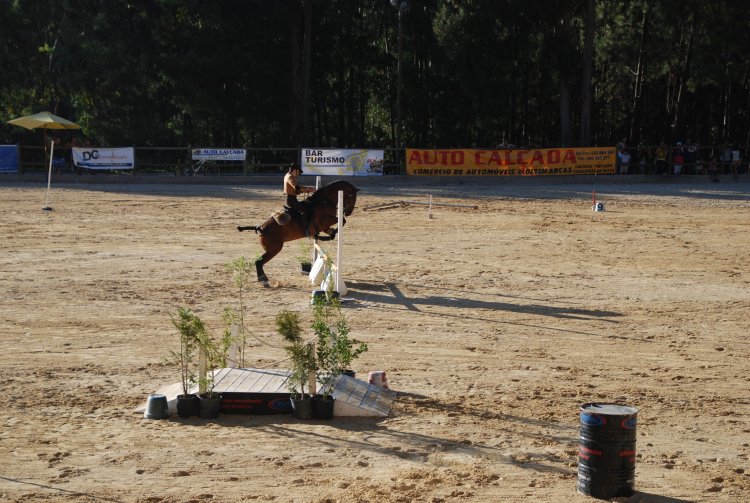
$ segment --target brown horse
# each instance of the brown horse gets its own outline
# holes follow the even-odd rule
[[[262,267],[281,251],[284,243],[310,236],[323,241],[334,239],[338,229],[331,227],[337,223],[337,214],[338,192],[343,190],[344,202],[344,216],[352,215],[356,202],[358,189],[348,182],[344,181],[335,181],[317,190],[308,198],[301,202],[307,215],[307,229],[304,229],[299,216],[293,211],[294,217],[286,225],[281,225],[272,217],[259,226],[238,226],[238,231],[253,230],[259,235],[259,242],[264,252],[255,262],[258,281],[265,287],[269,286],[268,279]],[[320,236],[322,231],[328,236]]]

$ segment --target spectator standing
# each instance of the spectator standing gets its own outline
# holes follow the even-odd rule
[[[64,156],[62,139],[58,136],[55,136],[53,140],[54,146],[53,152],[52,165],[55,169],[57,175],[61,174],[62,170],[65,165],[65,160]]]
[[[731,153],[731,163],[730,167],[734,180],[738,180],[738,169],[740,165],[741,161],[741,154],[740,149],[735,146],[732,146]]]
[[[721,165],[722,169],[721,170],[722,174],[726,174],[731,163],[731,159],[732,155],[731,146],[727,144],[722,149],[721,161]]]
[[[617,142],[615,146],[616,154],[616,172],[621,174],[622,172],[621,156],[621,152],[626,151],[627,147],[627,138],[625,135],[621,140]]]
[[[631,159],[630,153],[625,149],[621,149],[617,154],[619,162],[619,174],[628,174],[629,166]]]
[[[688,138],[685,145],[684,152],[684,170],[685,174],[696,174],[698,173],[696,165],[698,160],[698,145],[693,142],[690,138]]]
[[[719,181],[717,162],[715,157],[713,154],[709,157],[707,168],[711,181],[715,182]]]
[[[624,150],[627,148],[627,136],[625,136],[616,144],[616,148],[617,152],[621,152],[619,151]]]
[[[673,168],[673,175],[680,175],[682,172],[682,167],[684,163],[684,154],[682,142],[677,142],[676,146],[673,152],[672,160]]]
[[[662,175],[666,175],[668,166],[667,167],[668,150],[666,145],[663,140],[656,149],[655,153],[655,157],[656,171]]]
[[[79,172],[76,168],[75,164],[75,160],[73,154],[73,148],[78,148],[81,146],[79,140],[77,136],[73,136],[70,141],[68,145],[67,145],[70,149],[68,153],[69,155],[69,161],[70,171],[79,174]]]

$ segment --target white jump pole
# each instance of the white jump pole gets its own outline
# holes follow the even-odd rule
[[[317,259],[318,255],[316,246],[312,246],[311,257],[311,263],[314,264]],[[322,180],[320,175],[316,176],[315,191],[319,190],[322,184]],[[314,244],[317,244],[317,239],[313,239]]]
[[[54,139],[51,143],[48,174],[48,178],[45,207],[41,208],[45,211],[49,211],[53,209],[49,205],[49,197],[51,182],[52,163],[53,159],[54,147]]]
[[[336,275],[335,280],[336,291],[342,296],[346,294],[346,290],[344,284],[342,276],[343,250],[343,232],[344,192],[339,190],[338,194],[337,215],[338,220],[337,247]]]

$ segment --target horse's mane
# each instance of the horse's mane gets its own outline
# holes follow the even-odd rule
[[[346,190],[347,188],[351,190],[357,190],[350,182],[343,180],[337,180],[322,187],[315,191],[307,200],[308,204],[318,204],[329,199],[331,194],[335,194],[340,190]]]

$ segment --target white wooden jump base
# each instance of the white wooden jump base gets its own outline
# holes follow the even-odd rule
[[[316,240],[313,244],[313,252],[314,260],[312,268],[309,275],[310,282],[314,285],[320,283],[320,289],[327,292],[333,274],[333,290],[343,297],[348,291],[342,276],[343,248],[344,207],[343,198],[343,191],[338,191],[337,214],[336,257],[336,262],[330,260],[327,254],[319,245]],[[319,185],[319,176],[316,185]]]

